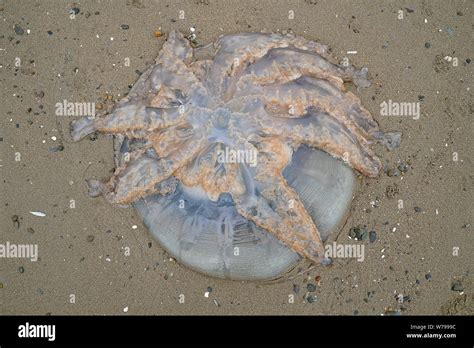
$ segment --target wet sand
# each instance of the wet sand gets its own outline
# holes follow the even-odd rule
[[[473,268],[473,114],[472,90],[473,64],[472,29],[473,7],[470,1],[272,1],[82,1],[68,4],[60,1],[10,1],[0,1],[0,88],[2,99],[0,126],[1,194],[0,243],[38,244],[38,262],[15,258],[0,258],[0,314],[346,314],[350,315],[411,314],[474,314]],[[368,66],[372,87],[356,92],[383,130],[403,132],[402,146],[390,153],[380,146],[374,147],[387,168],[378,179],[360,179],[360,188],[354,198],[349,218],[337,238],[337,242],[365,244],[365,260],[337,259],[331,267],[313,269],[294,278],[287,276],[276,282],[261,283],[220,280],[201,275],[178,264],[154,242],[133,209],[114,208],[102,198],[89,198],[85,178],[107,179],[114,169],[112,139],[103,135],[73,143],[69,135],[69,124],[75,117],[55,116],[55,104],[64,100],[108,105],[124,96],[139,75],[154,60],[169,30],[187,31],[195,26],[199,45],[214,41],[219,35],[247,31],[287,31],[327,44],[341,61],[346,56],[354,66]],[[420,119],[409,116],[380,116],[381,102],[420,102]],[[350,229],[359,226],[376,233],[375,242],[349,240]],[[45,212],[44,218],[29,213],[35,211]],[[71,7],[80,10],[71,20]],[[158,38],[153,34],[159,30],[165,35]],[[294,11],[294,19],[289,19],[289,11]],[[294,295],[294,303],[289,303],[289,295]]]

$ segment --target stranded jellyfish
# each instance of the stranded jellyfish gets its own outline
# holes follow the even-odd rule
[[[89,192],[92,196],[103,195],[109,202],[119,205],[133,205],[152,234],[167,251],[180,262],[200,272],[220,278],[256,280],[274,278],[290,269],[303,257],[317,264],[328,264],[331,260],[325,256],[324,243],[343,221],[352,197],[355,184],[353,169],[365,176],[377,177],[381,169],[381,162],[369,145],[379,141],[391,149],[398,145],[400,133],[381,133],[377,124],[356,95],[346,90],[344,83],[352,83],[361,88],[370,86],[366,68],[356,69],[351,66],[340,66],[329,56],[327,46],[290,35],[245,33],[221,37],[215,44],[215,54],[208,60],[195,60],[193,48],[182,34],[172,31],[161,49],[156,62],[145,71],[127,95],[110,109],[103,117],[79,119],[72,124],[72,137],[76,141],[95,131],[114,135],[116,171],[107,183],[89,179]]]

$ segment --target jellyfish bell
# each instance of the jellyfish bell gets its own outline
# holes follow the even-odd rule
[[[267,280],[277,278],[292,269],[301,260],[301,256],[286,246],[269,232],[259,227],[238,213],[231,195],[225,192],[221,193],[217,200],[211,200],[200,187],[186,187],[178,182],[171,190],[142,197],[132,204],[155,240],[174,258],[182,264],[198,272],[217,278],[236,280]],[[288,183],[298,194],[308,212],[317,226],[323,241],[329,240],[331,236],[337,234],[346,217],[352,198],[356,183],[352,169],[343,163],[322,151],[301,146],[293,155],[283,174]],[[116,137],[115,142],[117,165],[123,160],[123,154],[128,152],[128,147],[123,144],[138,146],[126,138]],[[327,257],[321,263],[329,264]]]

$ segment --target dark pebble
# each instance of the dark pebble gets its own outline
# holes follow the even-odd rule
[[[13,215],[12,217],[12,221],[15,227],[19,229],[20,227],[20,223],[18,215]]]
[[[47,33],[49,36],[53,35],[53,32],[50,30],[48,30]]]
[[[414,208],[415,212],[419,213],[423,211],[422,210],[420,207],[416,206]]]
[[[76,7],[70,9],[70,14],[71,14],[73,13],[77,15],[80,11],[80,9]]]
[[[455,13],[459,16],[463,16],[463,12],[462,11],[458,11]]]
[[[293,284],[293,291],[296,295],[297,294],[300,292],[300,286],[296,284]]]
[[[418,95],[418,97],[419,101],[423,101],[425,98],[426,97],[422,95]]]
[[[15,25],[14,30],[16,34],[20,36],[24,34],[24,32],[23,28],[19,27],[21,26]]]
[[[208,286],[207,289],[207,290],[210,294],[213,290],[212,287]]]
[[[405,10],[409,13],[413,13],[415,10],[413,8],[405,7]]]
[[[40,91],[35,93],[36,97],[41,98],[43,98],[45,94],[44,91]]]
[[[369,239],[369,232],[366,230],[364,230],[361,235],[360,238],[360,240],[364,241],[368,241]]]
[[[400,175],[399,170],[396,168],[392,169],[388,169],[387,172],[387,176],[392,177],[396,177]]]
[[[21,273],[24,273],[25,270],[23,266],[20,266],[18,270],[20,274]]]
[[[466,63],[470,64],[471,63],[471,59],[467,58],[466,61]]]
[[[33,228],[28,228],[27,231],[28,233],[33,234],[35,233],[33,232],[35,232]]]
[[[148,248],[151,248],[152,246],[152,242],[149,242],[148,244]]]
[[[313,303],[315,301],[315,297],[311,295],[308,295],[306,299],[308,303]]]
[[[60,152],[64,150],[64,147],[61,145],[57,146],[51,147],[49,149],[49,152]]]
[[[406,173],[408,171],[408,167],[407,165],[402,163],[402,164],[399,165],[398,168],[402,173]]]
[[[316,290],[316,286],[313,284],[309,283],[308,285],[307,283],[307,290],[310,292],[315,292]]]
[[[454,291],[460,292],[464,291],[464,288],[461,282],[460,281],[456,281],[456,282],[452,284],[451,290]]]
[[[370,231],[369,235],[369,239],[370,243],[374,243],[376,241],[377,237],[376,231]]]
[[[88,235],[86,239],[89,243],[94,241],[94,236],[92,235]]]
[[[428,42],[426,42],[424,46],[426,47],[424,48],[430,48],[431,46],[432,45]]]
[[[430,273],[426,273],[428,274],[425,274],[425,279],[429,281],[433,280],[432,279],[432,275]]]
[[[123,30],[128,30],[129,29],[129,25],[125,24],[123,24],[119,27]]]
[[[349,231],[349,236],[358,240],[369,240],[369,234],[366,228],[364,227],[351,227]]]

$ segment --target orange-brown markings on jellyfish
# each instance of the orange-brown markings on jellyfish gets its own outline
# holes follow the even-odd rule
[[[296,193],[287,183],[282,173],[286,165],[291,161],[292,153],[302,144],[321,149],[335,157],[343,159],[364,175],[376,177],[381,169],[381,162],[369,147],[373,132],[378,132],[378,125],[354,94],[345,91],[343,83],[349,81],[367,83],[365,69],[358,71],[351,67],[346,69],[331,62],[326,46],[298,37],[251,33],[226,36],[219,40],[215,57],[211,60],[193,62],[193,49],[180,33],[171,32],[153,67],[147,70],[132,89],[128,97],[123,99],[109,116],[95,120],[78,122],[72,136],[77,139],[95,130],[124,135],[131,139],[145,140],[145,145],[140,149],[131,151],[129,161],[120,166],[107,184],[106,198],[113,203],[127,204],[155,191],[155,185],[173,176],[185,186],[199,186],[215,201],[222,192],[230,193],[240,214],[260,227],[273,234],[290,248],[318,263],[324,256],[323,245],[317,227]],[[236,163],[217,163],[217,149],[224,145],[220,141],[245,149],[254,147],[258,154],[257,165],[252,168]],[[228,126],[215,125],[216,117],[222,113],[227,116]],[[156,151],[156,156],[147,152],[151,147]]]
[[[236,207],[239,213],[259,226],[274,234],[277,238],[297,252],[315,262],[319,263],[324,256],[323,243],[316,225],[300,200],[297,193],[288,185],[282,174],[283,169],[291,158],[291,152],[287,146],[283,144],[278,137],[266,138],[255,145],[259,151],[259,160],[256,170],[255,180],[260,183],[264,188],[260,193],[262,200],[250,205],[242,205],[242,198],[236,197]],[[266,203],[271,201],[272,209],[267,208]]]

